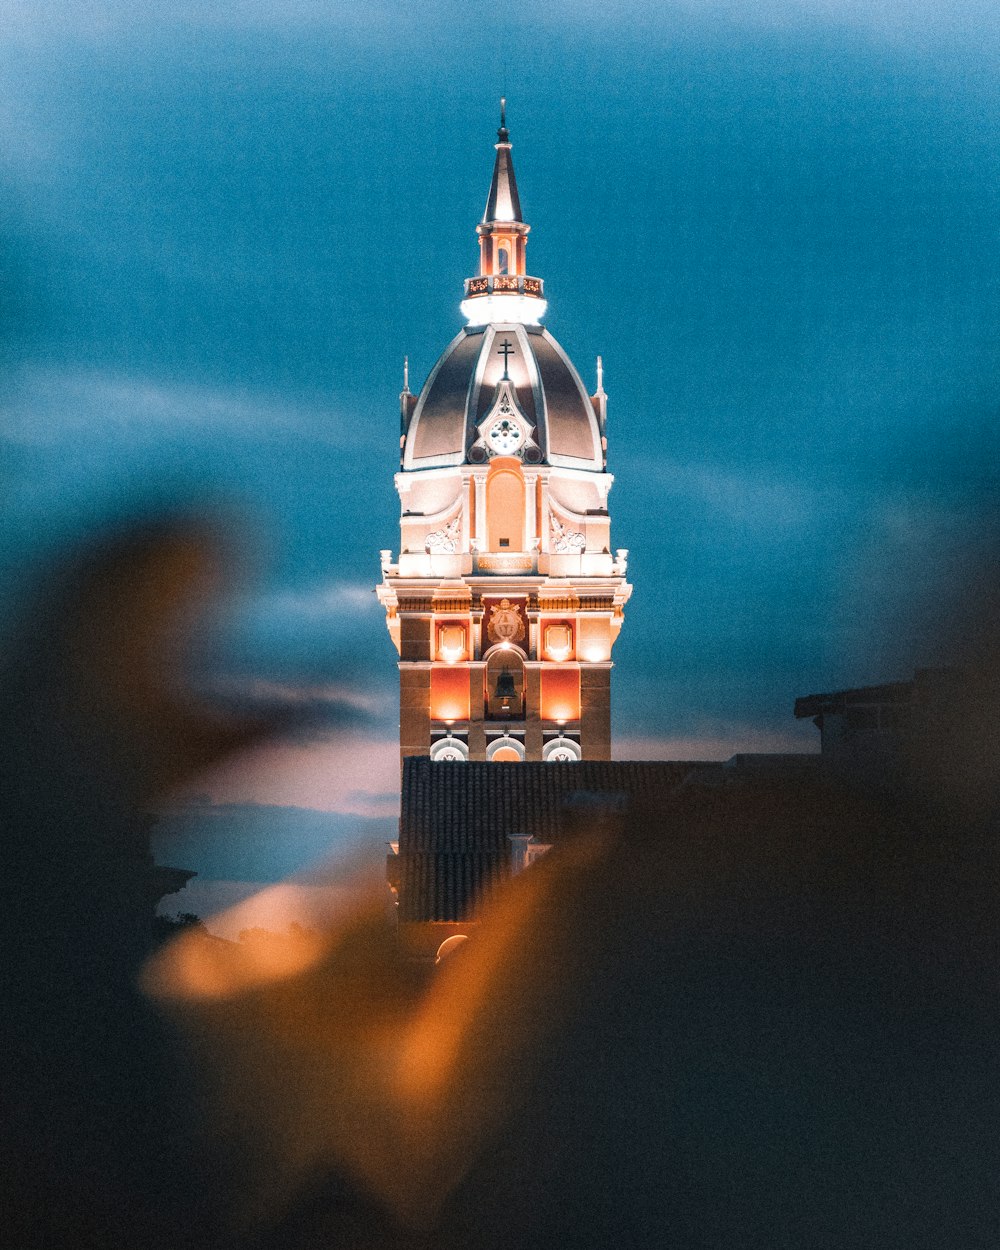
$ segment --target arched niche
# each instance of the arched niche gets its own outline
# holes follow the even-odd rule
[[[525,749],[522,743],[514,738],[505,736],[494,740],[487,746],[486,756],[488,762],[522,762],[525,757]]]
[[[451,736],[437,740],[431,747],[430,755],[432,760],[438,762],[464,762],[469,760],[469,752],[467,744],[459,738]]]
[[[525,548],[525,500],[526,486],[521,463],[515,457],[497,457],[491,462],[486,484],[487,536],[489,552],[523,552]]]
[[[484,674],[485,682],[484,699],[487,718],[495,720],[520,720],[524,718],[525,695],[525,672],[523,655],[518,648],[498,646],[487,654]]]
[[[545,762],[578,762],[583,758],[579,743],[575,740],[565,736],[561,736],[550,741],[544,746],[542,756]]]

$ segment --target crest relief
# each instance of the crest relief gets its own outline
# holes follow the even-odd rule
[[[526,629],[520,602],[513,604],[509,598],[503,598],[497,603],[492,605],[486,623],[486,634],[490,644],[519,644],[526,638]]]

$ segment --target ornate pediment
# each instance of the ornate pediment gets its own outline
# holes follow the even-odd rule
[[[534,426],[518,403],[516,389],[510,378],[504,376],[498,384],[491,406],[477,428],[477,436],[470,453],[470,459],[482,461],[498,455],[519,457],[535,463],[541,459],[538,445],[534,438]]]

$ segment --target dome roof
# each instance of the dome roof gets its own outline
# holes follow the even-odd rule
[[[467,326],[449,345],[432,370],[418,400],[406,433],[403,461],[404,471],[487,460],[490,450],[484,439],[484,425],[501,403],[524,432],[519,452],[526,461],[603,472],[603,452],[595,409],[574,366],[552,335],[544,327],[512,323],[494,323],[483,326]]]

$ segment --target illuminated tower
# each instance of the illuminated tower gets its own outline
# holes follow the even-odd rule
[[[589,396],[572,362],[541,322],[546,309],[541,279],[527,275],[526,250],[530,228],[522,218],[502,100],[494,171],[479,234],[479,275],[466,280],[461,310],[467,322],[437,361],[418,397],[409,391],[407,370],[401,397],[401,462],[395,481],[401,502],[401,554],[382,553],[383,579],[378,591],[400,659],[400,756],[429,755],[436,760],[569,760],[610,758],[610,658],[630,593],[624,549],[612,554],[608,498],[613,479],[606,471],[606,397],[598,356],[596,392]]]

